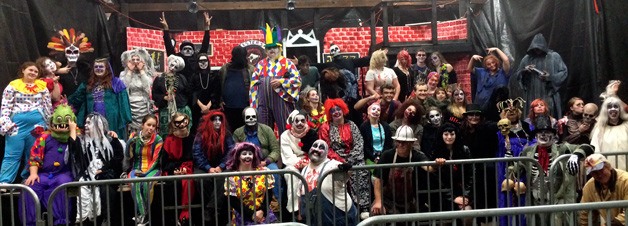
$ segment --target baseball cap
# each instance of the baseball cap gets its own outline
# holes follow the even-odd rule
[[[604,168],[604,163],[609,161],[601,154],[592,154],[586,158],[584,162],[586,170],[586,174],[588,175],[592,172],[600,170]]]

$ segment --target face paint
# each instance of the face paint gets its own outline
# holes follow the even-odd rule
[[[312,90],[308,95],[308,98],[311,103],[319,103],[319,96],[317,91],[316,90]]]
[[[182,46],[181,53],[182,55],[188,57],[192,56],[194,54],[194,50],[191,46],[187,45],[183,47]]]
[[[441,112],[439,112],[435,110],[431,110],[428,115],[428,118],[430,122],[432,125],[437,127],[440,126],[442,117],[440,113]]]
[[[379,118],[381,114],[381,108],[379,104],[372,104],[368,109],[368,115],[370,118],[379,119]]]
[[[201,56],[200,58],[199,56],[198,62],[199,68],[203,70],[208,68],[209,66],[209,62],[207,57],[205,56]]]
[[[292,123],[292,126],[296,132],[302,132],[306,127],[307,121],[304,115],[300,115],[300,114],[295,116]]]
[[[607,106],[607,111],[609,119],[618,119],[619,117],[619,111],[620,105],[617,103],[608,103]]]
[[[100,63],[96,62],[98,63],[94,63],[93,71],[96,76],[100,77],[104,75],[106,71],[106,67],[105,63]]]
[[[328,146],[326,142],[322,140],[318,140],[313,143],[313,144],[308,153],[311,162],[315,163],[316,164],[320,163],[327,158],[327,156]]]
[[[330,49],[330,54],[332,54],[334,56],[338,55],[341,51],[339,47],[340,46],[335,45],[331,45],[329,51]]]
[[[73,44],[65,48],[65,55],[69,63],[76,63],[80,55],[79,48],[75,46]]]
[[[217,116],[219,115],[212,117],[213,126],[216,131],[220,130],[222,123],[222,121],[221,116]]]
[[[416,107],[414,106],[408,106],[404,112],[404,117],[409,119],[410,118],[414,117],[416,114]]]
[[[338,120],[343,119],[343,113],[341,108],[337,106],[334,106],[330,111],[333,120]]]
[[[539,132],[538,131],[536,135],[537,141],[540,147],[541,146],[545,147],[553,145],[555,142],[555,135],[553,132],[545,130]]]
[[[463,91],[459,90],[458,90],[456,91],[455,91],[453,95],[454,97],[454,101],[457,103],[463,103],[465,98],[465,95]]]
[[[253,151],[247,150],[243,150],[240,154],[239,158],[240,158],[241,163],[248,165],[251,165],[253,161],[254,156]]]
[[[254,108],[247,108],[244,113],[244,117],[245,123],[247,126],[255,126],[257,123],[257,114]]]
[[[56,63],[49,59],[46,59],[44,63],[45,69],[48,74],[52,74],[56,72],[57,68],[57,67]]]

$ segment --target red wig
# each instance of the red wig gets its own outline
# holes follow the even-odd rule
[[[332,117],[330,110],[334,107],[336,106],[340,107],[343,113],[343,115],[347,115],[349,113],[349,109],[345,102],[340,98],[333,98],[335,99],[330,98],[326,100],[324,104],[325,112],[326,115],[329,121]]]
[[[210,159],[221,156],[224,152],[225,145],[224,142],[227,131],[227,122],[224,113],[218,110],[213,110],[206,114],[202,118],[197,133],[201,136],[202,148],[204,148],[206,152],[206,157]],[[212,118],[216,116],[220,116],[222,121],[221,126],[219,131],[215,131]]]
[[[406,60],[406,64],[402,66],[409,69],[410,65],[411,67],[412,61],[410,54],[406,50],[402,50],[398,53],[397,58],[397,59],[401,65],[401,59],[405,59]]]
[[[543,114],[544,115],[550,115],[550,110],[547,103],[541,98],[537,98],[531,102],[530,107],[528,118],[533,122],[535,121],[536,116],[534,112],[534,108],[540,104],[542,104],[545,106],[545,110]]]

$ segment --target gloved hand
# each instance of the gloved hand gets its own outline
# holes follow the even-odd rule
[[[343,163],[339,165],[338,164],[338,169],[345,172],[349,171],[352,167],[353,166],[349,163]]]
[[[572,154],[567,162],[567,166],[568,172],[572,175],[576,175],[579,171],[580,166],[579,165],[579,156],[575,154]]]

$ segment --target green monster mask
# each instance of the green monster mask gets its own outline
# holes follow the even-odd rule
[[[50,120],[50,128],[52,137],[61,142],[67,142],[69,137],[69,126],[68,122],[71,120],[76,122],[76,117],[71,108],[71,107],[66,104],[61,104],[55,108]]]

